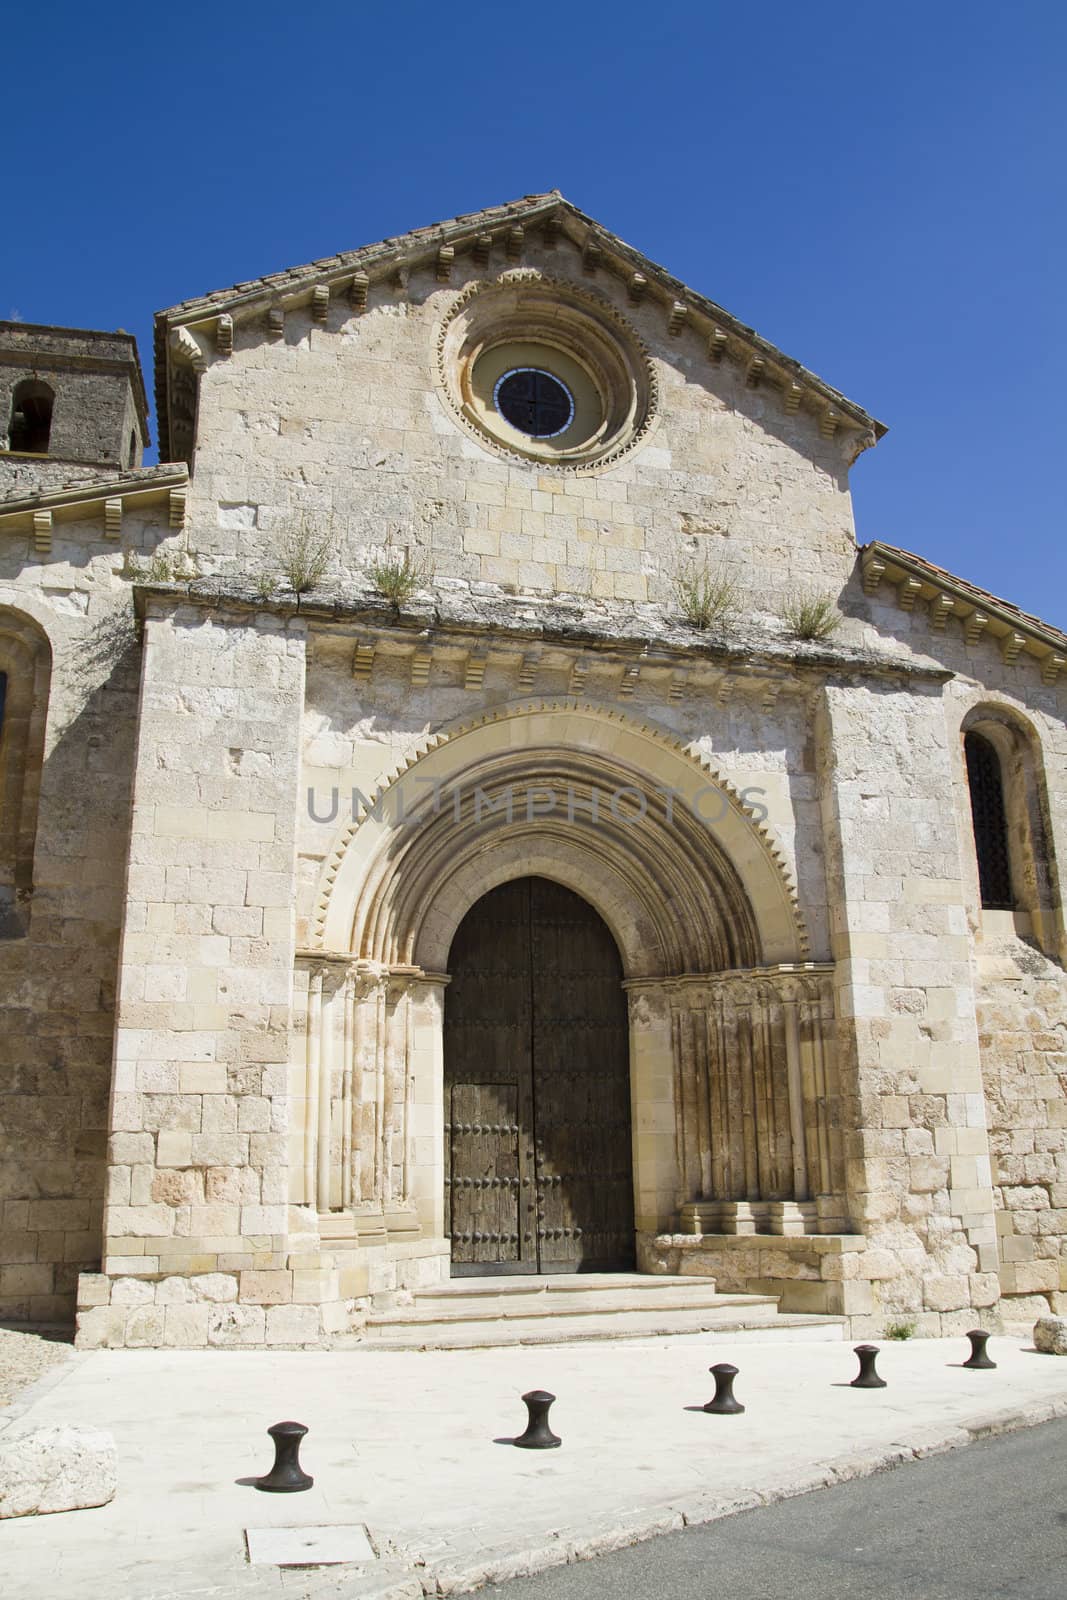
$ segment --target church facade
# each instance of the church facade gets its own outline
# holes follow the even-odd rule
[[[885,429],[861,408],[551,192],[201,297],[157,316],[158,468],[141,466],[148,409],[128,336],[0,323],[0,796],[0,1173],[0,1316],[77,1323],[82,1345],[310,1345],[357,1340],[374,1309],[461,1275],[637,1270],[710,1277],[722,1291],[774,1293],[785,1310],[843,1314],[859,1336],[904,1319],[930,1334],[1067,1309],[1067,952],[1061,863],[1067,859],[1066,635],[897,546],[856,541],[848,472]]]

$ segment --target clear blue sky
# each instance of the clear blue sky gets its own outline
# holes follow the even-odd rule
[[[621,0],[374,4],[191,3],[169,7],[118,0],[102,6],[12,6],[4,21],[5,131],[0,316],[133,331],[150,366],[150,314],[185,297],[553,186],[625,239],[716,300],[889,424],[890,435],[853,470],[859,537],[904,545],[1061,626],[1067,625],[1063,422],[1067,286],[1067,8],[1061,0],[849,6],[808,1],[650,5]]]

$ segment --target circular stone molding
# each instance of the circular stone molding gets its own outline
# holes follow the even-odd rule
[[[609,303],[574,285],[527,269],[507,273],[495,282],[472,283],[458,297],[438,330],[438,383],[453,413],[480,442],[511,458],[535,462],[549,469],[588,469],[612,463],[635,446],[647,433],[655,417],[658,396],[655,369],[641,341],[625,319]],[[563,426],[542,435],[513,425],[500,402],[501,383],[515,372],[535,372],[553,380],[570,401],[570,416]]]

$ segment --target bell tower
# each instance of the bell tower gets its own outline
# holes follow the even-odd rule
[[[139,467],[149,440],[146,397],[135,338],[121,330],[111,333],[0,320],[0,489],[54,487],[65,479],[103,477]]]

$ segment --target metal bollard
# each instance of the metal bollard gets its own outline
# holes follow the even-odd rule
[[[982,1370],[995,1369],[997,1364],[988,1357],[986,1346],[990,1336],[988,1332],[978,1329],[968,1332],[966,1336],[969,1340],[971,1345],[971,1353],[970,1358],[962,1363],[962,1367],[973,1370]]]
[[[275,1442],[275,1459],[273,1467],[268,1474],[255,1480],[255,1487],[266,1492],[297,1492],[309,1489],[315,1480],[301,1469],[299,1458],[300,1443],[308,1431],[306,1426],[294,1421],[284,1421],[270,1427],[267,1431]]]
[[[858,1376],[850,1382],[852,1387],[871,1388],[887,1387],[885,1380],[878,1376],[875,1365],[879,1347],[867,1344],[855,1347],[854,1353],[859,1357],[860,1369]]]
[[[745,1412],[745,1406],[737,1401],[733,1393],[733,1384],[739,1370],[729,1363],[719,1363],[709,1369],[715,1380],[716,1387],[713,1399],[704,1405],[703,1410],[708,1413],[724,1415],[738,1414]]]
[[[545,1449],[560,1447],[562,1440],[551,1431],[548,1421],[548,1412],[556,1397],[547,1391],[535,1390],[521,1396],[528,1410],[528,1421],[526,1431],[512,1441],[516,1446],[528,1449]]]

